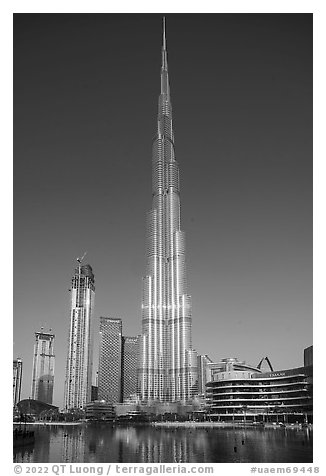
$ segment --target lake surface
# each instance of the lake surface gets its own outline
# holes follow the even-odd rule
[[[267,429],[245,428],[157,428],[149,426],[110,426],[99,423],[77,426],[35,426],[35,445],[14,449],[14,462],[39,463],[223,463],[237,462],[242,463],[255,462],[276,463],[309,463],[313,461],[312,440],[313,431],[309,429],[287,429],[273,428]]]

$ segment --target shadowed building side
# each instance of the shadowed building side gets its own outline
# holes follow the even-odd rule
[[[304,349],[304,367],[313,366],[313,346],[311,346],[309,347]]]

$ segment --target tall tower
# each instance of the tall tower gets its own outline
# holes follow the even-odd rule
[[[87,402],[91,401],[92,365],[92,347],[93,342],[92,325],[92,320],[95,296],[95,284],[93,271],[90,265],[81,265],[81,260],[78,259],[79,264],[72,277],[71,294],[70,329],[69,329],[65,387],[64,392],[64,406],[65,410],[76,408],[83,408]]]
[[[13,361],[13,406],[16,407],[20,400],[21,396],[22,373],[23,369],[23,364],[22,359],[18,358],[14,360]]]
[[[180,206],[179,167],[175,157],[175,151],[167,58],[165,27],[165,19],[163,19],[163,36],[161,78],[161,90],[158,103],[157,129],[152,148],[152,207],[147,216],[147,252],[146,275],[143,280],[141,365],[139,373],[140,396],[143,401],[174,402],[178,401],[185,402],[192,397],[192,388],[189,372],[193,377],[196,372],[195,359],[192,358],[191,317],[191,299],[187,290],[185,248],[185,235],[180,226]]]
[[[122,373],[122,320],[118,318],[100,317],[100,340],[99,359],[98,382],[98,398],[112,404],[120,403],[122,397],[121,393],[122,387],[121,381]]]
[[[206,355],[198,355],[198,393],[201,395],[205,395],[206,391],[206,383],[207,383],[212,380],[212,375],[211,364],[213,364],[213,361]]]
[[[52,405],[53,397],[54,375],[54,365],[55,361],[54,348],[54,341],[55,335],[51,331],[47,332],[43,332],[43,327],[40,332],[35,332],[35,338],[33,362],[31,394],[32,399],[38,400]]]

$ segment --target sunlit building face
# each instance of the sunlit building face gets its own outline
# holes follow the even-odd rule
[[[85,404],[91,400],[92,358],[92,345],[93,341],[92,326],[92,322],[95,294],[94,274],[90,265],[78,265],[72,278],[71,293],[71,301],[70,324],[68,339],[68,346],[64,395],[64,410],[84,408]]]

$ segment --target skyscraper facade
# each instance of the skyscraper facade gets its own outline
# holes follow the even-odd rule
[[[35,332],[35,338],[33,360],[31,394],[31,398],[46,403],[52,404],[53,398],[54,376],[54,366],[55,362],[54,347],[54,342],[55,336],[51,331],[47,332],[43,332],[43,327],[40,332]]]
[[[123,336],[122,357],[122,398],[124,403],[132,396],[136,396],[138,387],[137,386],[138,382],[137,382],[139,363],[139,336],[133,337],[129,337]]]
[[[23,364],[22,359],[18,358],[14,360],[13,361],[13,405],[14,407],[19,403],[21,396],[22,372],[23,370]]]
[[[92,319],[94,307],[95,293],[95,283],[93,271],[90,265],[82,265],[79,261],[79,265],[75,270],[72,280],[71,290],[71,300],[70,323],[68,342],[68,346],[64,395],[64,406],[65,410],[76,408],[83,408],[91,399],[92,369],[92,349],[93,345],[92,324]]]
[[[118,318],[100,317],[100,339],[99,358],[98,381],[98,398],[112,404],[120,403],[122,398],[122,385],[121,381],[122,377],[122,320]]]
[[[184,402],[192,398],[192,385],[191,381],[196,373],[196,359],[192,358],[191,313],[191,299],[187,289],[185,242],[185,235],[180,226],[180,202],[179,167],[175,157],[174,135],[172,123],[172,109],[170,95],[165,29],[165,21],[163,27],[163,36],[161,78],[161,88],[158,104],[157,131],[152,145],[152,207],[147,216],[147,252],[146,275],[143,279],[142,316],[141,361],[139,373],[140,396],[143,401],[174,402],[179,401]]]

